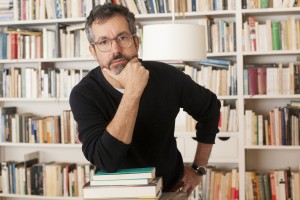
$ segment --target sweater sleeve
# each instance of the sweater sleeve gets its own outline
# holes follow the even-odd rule
[[[104,170],[111,172],[115,171],[123,160],[124,160],[128,151],[130,145],[123,143],[112,136],[107,132],[106,128],[109,122],[109,117],[104,112],[99,105],[98,100],[91,97],[91,87],[86,88],[81,86],[82,87],[75,87],[72,91],[70,95],[70,104],[73,114],[78,126],[79,139],[82,144],[82,150],[85,157],[89,161],[98,168]]]
[[[182,73],[182,74],[178,75],[180,87],[180,100],[182,108],[197,121],[196,126],[196,131],[197,141],[209,144],[213,144],[215,140],[216,134],[219,132],[218,125],[220,114],[220,101],[218,100],[216,95],[209,90],[199,85],[195,82],[186,74]]]

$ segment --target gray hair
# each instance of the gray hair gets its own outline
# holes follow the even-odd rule
[[[123,16],[126,20],[128,23],[129,29],[131,33],[132,34],[136,34],[135,17],[133,13],[128,10],[128,8],[123,6],[109,3],[107,4],[108,3],[101,5],[100,4],[94,7],[91,11],[88,17],[85,25],[85,29],[87,37],[89,43],[94,43],[94,36],[92,30],[92,25],[95,20],[105,20],[115,16]]]

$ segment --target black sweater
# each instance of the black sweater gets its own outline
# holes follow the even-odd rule
[[[70,97],[70,105],[76,121],[78,125],[79,138],[82,143],[82,150],[86,158],[99,169],[110,171],[114,171],[120,168],[145,167],[153,166],[156,167],[156,176],[163,176],[163,191],[168,191],[183,175],[183,162],[182,157],[176,146],[176,141],[174,135],[175,119],[181,107],[198,121],[196,128],[196,137],[198,141],[213,144],[218,130],[218,123],[220,112],[220,103],[215,94],[197,84],[187,75],[175,68],[166,64],[157,62],[142,62],[143,66],[149,70],[149,80],[141,97],[139,108],[131,144],[125,144],[115,138],[108,133],[106,128],[114,116],[121,100],[123,94],[110,85],[103,75],[99,66],[89,72],[72,91]]]

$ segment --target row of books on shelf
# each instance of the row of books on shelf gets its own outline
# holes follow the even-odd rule
[[[166,13],[170,13],[172,10],[172,0],[138,0],[134,1],[130,0],[95,0],[91,1],[87,0],[75,1],[69,0],[65,1],[59,0],[56,1],[48,0],[43,1],[39,0],[4,0],[0,5],[0,21],[7,21],[30,20],[58,19],[71,18],[87,17],[91,9],[99,4],[112,3],[125,6],[129,8],[129,10],[135,14],[145,14]],[[175,0],[174,8],[176,13],[193,12],[216,10],[234,10],[236,5],[235,0],[207,0],[203,1],[189,0]]]
[[[83,196],[82,189],[85,184],[90,181],[90,176],[95,172],[94,166],[88,164],[70,163],[48,162],[40,162],[40,152],[37,151],[24,155],[24,161],[2,161],[0,167],[1,176],[0,176],[2,187],[0,187],[0,191],[4,194],[30,195],[53,196],[69,196],[73,197],[78,196]]]
[[[224,10],[235,10],[236,4],[236,2],[232,0],[205,0],[201,1],[191,0],[174,0],[175,5],[174,6],[174,10],[176,13],[195,12],[205,11]],[[135,14],[144,14],[165,13],[170,13],[172,10],[172,0],[140,0],[132,1],[124,0],[126,1],[120,0],[112,0],[113,3],[124,5],[128,7],[130,11],[134,13]]]
[[[13,10],[14,6],[14,1],[12,0],[4,0],[0,2],[0,21],[10,21],[14,20],[14,14]]]
[[[237,109],[236,107],[237,103],[235,100],[234,105],[229,105],[231,104],[224,103],[224,100],[220,100],[221,104],[220,112],[220,116],[218,125],[219,131],[224,132],[237,132],[238,130],[238,114]],[[192,118],[191,116],[187,115],[187,124],[186,122],[187,131],[193,132],[196,125],[197,121]]]
[[[244,91],[244,95],[287,95],[300,94],[300,64],[291,62],[289,63],[263,63],[245,64],[243,72],[243,79],[244,83],[243,86]]]
[[[17,114],[17,107],[2,107],[0,110],[1,117],[0,130],[0,142],[27,143],[50,143],[71,144],[80,143],[78,139],[77,125],[70,110],[64,110],[61,115],[49,116],[38,116],[32,113]]]
[[[281,50],[300,50],[300,20],[295,18],[295,16],[290,16],[284,17],[287,19],[277,20],[273,20],[267,19],[264,24],[258,21],[251,15],[243,24],[243,51],[261,51],[266,52],[264,51]]]
[[[206,17],[198,20],[199,24],[204,26],[206,31],[206,37],[207,45],[206,43],[207,48],[207,52],[211,53],[230,52],[236,52],[237,48],[236,39],[236,22],[234,21],[225,20],[221,19],[215,19],[210,17]]]
[[[237,104],[237,100],[234,101],[234,105],[232,105],[223,100],[220,100],[221,104],[220,112],[220,116],[219,120],[218,127],[221,132],[237,132],[238,130],[238,117]],[[226,104],[228,105],[225,105]]]
[[[237,67],[236,63],[225,65],[216,65],[213,63],[199,61],[199,67],[194,67],[187,65],[186,64],[184,72],[190,76],[194,81],[215,93],[215,94],[220,96],[233,95],[237,95]],[[215,59],[209,59],[206,61],[218,61]]]
[[[219,120],[218,127],[221,132],[237,132],[238,130],[238,114],[236,106],[237,105],[237,101],[235,100],[230,103],[225,102],[224,100],[219,100],[221,101],[220,116]],[[197,121],[189,115],[181,110],[180,111],[178,115],[177,115],[175,128],[177,132],[182,132],[180,131],[189,132],[194,132]]]
[[[300,103],[293,101],[285,107],[276,107],[269,111],[268,115],[264,116],[261,114],[257,114],[251,110],[245,110],[244,120],[245,122],[245,141],[246,145],[285,145],[300,146],[300,123]]]
[[[52,19],[73,18],[86,17],[95,5],[97,5],[101,2],[98,0],[81,0],[79,1],[67,0],[11,0],[2,0],[0,4],[0,21],[7,21],[30,20],[37,20]]]
[[[88,70],[78,69],[69,69],[55,68],[53,63],[39,63],[41,64],[38,68],[30,67],[20,67],[0,68],[0,97],[9,98],[68,98],[72,89],[88,72]]]
[[[208,166],[206,175],[202,176],[202,181],[200,184],[199,191],[201,199],[205,199],[210,200],[208,199],[233,200],[238,200],[239,198],[239,174],[238,169],[234,168],[230,170],[226,169],[219,169],[213,166]]]
[[[57,24],[55,24],[53,28],[49,28],[23,29],[3,28],[0,32],[0,59],[27,59],[46,58],[69,57],[86,57],[90,56],[88,49],[89,43],[87,39],[86,35],[84,31],[84,24],[80,23],[75,25],[66,26]]]
[[[266,8],[281,8],[296,7],[300,7],[300,2],[296,0],[242,0],[242,8],[245,9],[249,9]]]
[[[268,172],[264,173],[258,173],[254,171],[247,171],[245,175],[246,197],[247,200],[256,199],[262,199],[269,200],[278,199],[282,200],[287,199],[300,199],[300,169],[295,170],[287,169],[279,169],[277,170],[272,170]]]

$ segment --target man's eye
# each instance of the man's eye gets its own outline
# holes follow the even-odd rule
[[[127,40],[129,38],[126,36],[119,36],[118,38],[120,41]]]
[[[109,44],[109,40],[103,40],[99,42],[99,45],[105,45]]]

